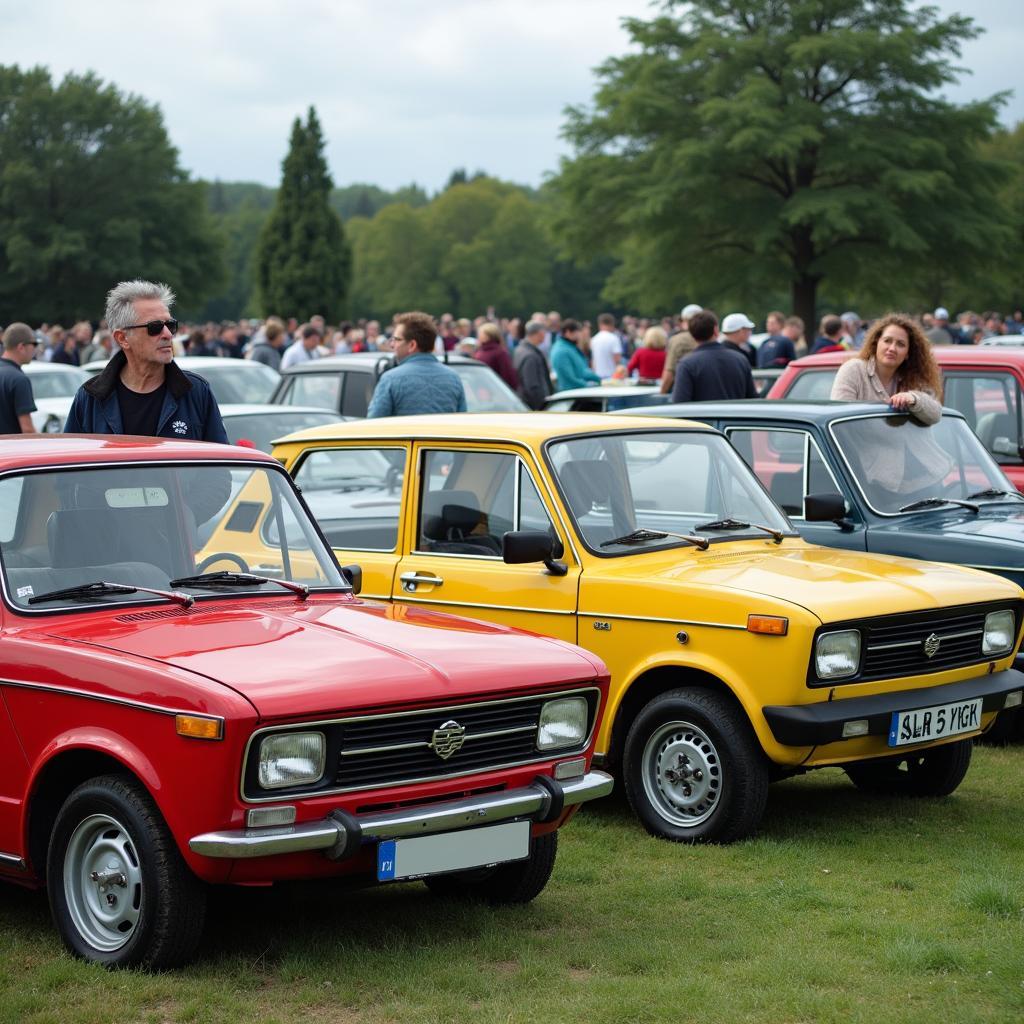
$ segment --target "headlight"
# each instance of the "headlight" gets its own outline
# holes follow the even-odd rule
[[[1016,629],[1015,614],[1010,610],[991,612],[985,617],[982,647],[982,653],[987,655],[1005,653],[1012,649],[1015,638]]]
[[[325,738],[322,732],[294,732],[268,736],[262,740],[259,753],[258,776],[260,786],[264,789],[277,789],[308,784],[318,781],[324,773],[325,759]]]
[[[859,667],[861,647],[861,631],[853,629],[822,634],[818,637],[815,652],[815,665],[818,678],[824,680],[848,677],[856,674]]]
[[[544,750],[577,746],[584,742],[587,732],[588,709],[586,700],[580,696],[549,701],[542,706],[537,734],[537,749]]]

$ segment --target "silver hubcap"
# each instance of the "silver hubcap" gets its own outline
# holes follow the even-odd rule
[[[669,722],[657,729],[646,742],[643,755],[643,785],[647,798],[660,815],[677,826],[694,827],[704,822],[714,813],[720,799],[723,776],[721,762],[715,746],[702,730],[687,722]]]
[[[129,942],[139,922],[143,893],[143,882],[140,862],[133,840],[123,825],[109,815],[96,814],[84,819],[73,832],[65,855],[63,876],[65,895],[69,913],[78,932],[92,947],[105,952],[114,952]]]

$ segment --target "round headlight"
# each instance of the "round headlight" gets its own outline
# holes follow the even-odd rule
[[[817,640],[815,651],[815,667],[818,678],[823,680],[843,678],[855,675],[859,668],[861,648],[861,635],[859,630],[852,629],[821,634]]]
[[[1007,653],[1012,649],[1015,638],[1016,630],[1015,614],[1010,610],[1004,610],[989,613],[985,619],[982,646],[982,651],[985,655]]]
[[[262,740],[259,751],[258,776],[260,786],[265,789],[277,789],[314,783],[323,776],[325,763],[325,738],[322,732],[294,732],[267,736]]]
[[[587,734],[588,709],[586,700],[582,697],[572,697],[550,701],[544,704],[541,711],[537,735],[537,747],[541,750],[557,749],[577,746],[582,744]]]

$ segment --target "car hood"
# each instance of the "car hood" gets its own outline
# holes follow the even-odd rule
[[[1007,553],[1009,564],[1016,566],[1024,565],[1024,503],[1015,502],[1011,504],[983,505],[978,514],[960,510],[939,511],[905,516],[887,521],[883,526],[871,528],[901,535],[913,535],[932,538],[941,543],[940,537],[957,544],[966,543],[983,550],[995,551],[1001,549]],[[937,549],[945,555],[956,558],[958,553]]]
[[[112,616],[101,627],[94,617],[47,631],[64,639],[187,670],[222,683],[249,699],[262,718],[286,718],[455,701],[590,681],[605,671],[597,658],[561,641],[522,634],[505,627],[431,612],[334,596],[331,600],[313,598],[309,601],[241,598],[235,601],[199,602],[190,609],[130,612]]]
[[[815,546],[799,540],[786,539],[781,546],[769,540],[716,543],[703,553],[694,547],[600,561],[591,580],[585,571],[580,605],[590,604],[594,612],[609,605],[608,583],[620,588],[634,581],[637,587],[666,592],[643,601],[644,606],[655,604],[674,617],[702,620],[730,614],[737,625],[746,625],[746,613],[764,610],[754,600],[737,609],[735,601],[721,602],[714,596],[717,590],[728,589],[800,606],[825,622],[1024,597],[1020,587],[1006,579],[959,566]]]

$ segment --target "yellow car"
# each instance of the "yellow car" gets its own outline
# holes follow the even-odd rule
[[[651,418],[539,413],[400,418],[339,423],[294,434],[275,445],[341,563],[359,563],[363,597],[474,616],[574,641],[601,656],[612,670],[612,689],[597,749],[623,779],[631,804],[650,832],[676,841],[731,841],[752,833],[763,814],[768,781],[822,766],[842,766],[859,788],[924,796],[949,795],[965,776],[974,738],[991,724],[996,712],[1021,702],[1024,675],[1010,668],[1021,635],[1023,590],[1005,579],[963,568],[806,544],[722,434],[702,425]],[[267,557],[256,536],[274,528],[270,510],[249,505],[254,558]],[[228,550],[245,551],[237,533]]]

